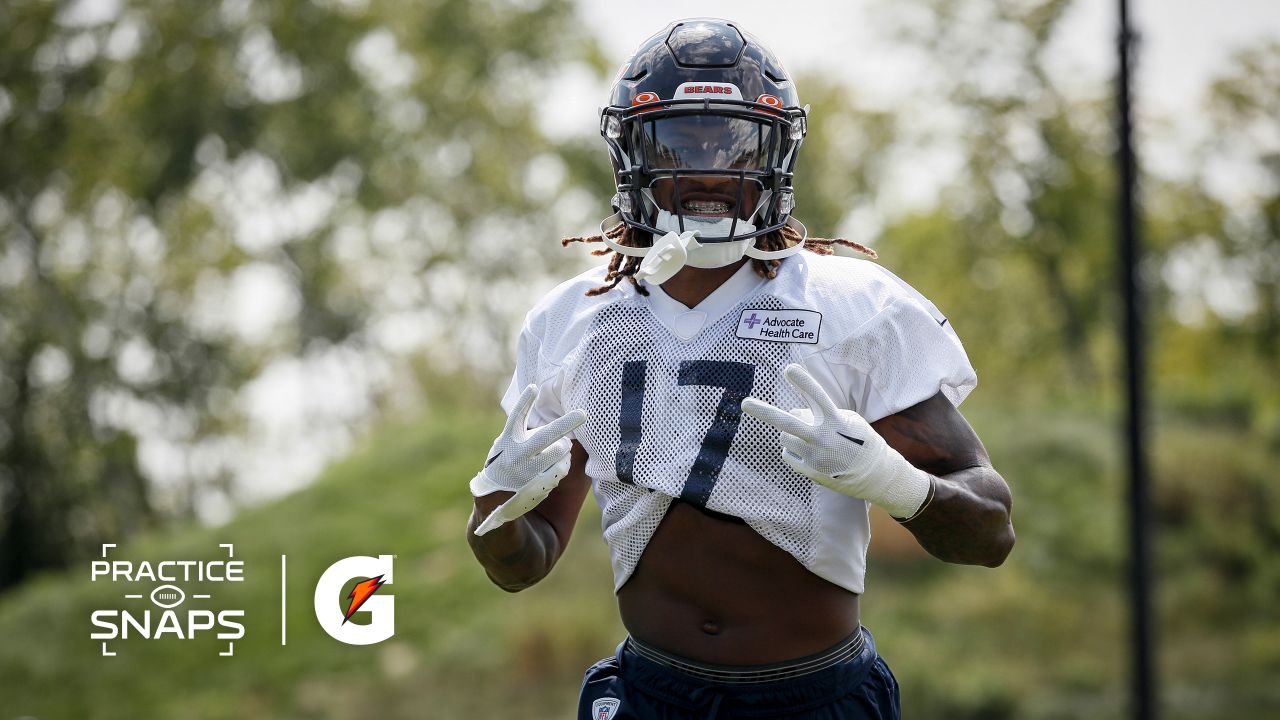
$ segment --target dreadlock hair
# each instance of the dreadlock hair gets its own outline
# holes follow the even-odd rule
[[[613,254],[605,278],[606,284],[587,291],[587,296],[598,296],[616,287],[623,279],[627,279],[640,295],[648,295],[648,290],[634,277],[642,261],[641,257],[621,255],[606,247],[590,251],[595,257]],[[840,238],[833,239],[809,237],[805,244],[805,249],[819,255],[831,255],[835,245],[848,247],[873,259],[878,256],[875,251],[859,243]],[[784,249],[802,241],[801,235],[789,225],[757,238],[755,246],[764,251],[775,251]],[[606,231],[607,237],[621,245],[629,247],[645,247],[652,245],[652,233],[637,230],[623,222]],[[775,278],[783,259],[765,260],[752,258],[751,262],[755,271],[759,276],[769,279]],[[562,246],[567,246],[573,243],[603,243],[602,235],[584,236],[566,237],[561,240]]]

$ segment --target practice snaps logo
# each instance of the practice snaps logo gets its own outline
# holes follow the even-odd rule
[[[220,544],[227,554],[226,560],[164,560],[154,563],[146,561],[107,560],[108,550],[115,544],[103,544],[102,559],[91,563],[91,581],[117,583],[124,587],[122,608],[92,610],[91,621],[96,630],[91,633],[91,639],[101,641],[101,655],[114,657],[118,653],[109,648],[108,642],[135,639],[157,640],[162,639],[189,640],[214,632],[218,640],[228,640],[226,650],[218,652],[220,656],[233,656],[236,641],[244,637],[243,610],[191,606],[211,604],[212,594],[188,594],[181,585],[195,583],[203,589],[209,584],[244,582],[244,562],[234,559],[234,545]]]
[[[342,642],[354,645],[369,645],[388,639],[394,634],[394,597],[378,591],[384,586],[393,583],[393,555],[348,557],[333,564],[324,572],[316,586],[314,597],[314,609],[319,624],[329,635]],[[368,625],[350,622],[357,612],[367,612],[371,616]],[[348,582],[358,578],[366,578],[359,582],[343,597],[342,592]]]

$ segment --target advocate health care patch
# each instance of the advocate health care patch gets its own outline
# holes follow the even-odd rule
[[[821,313],[809,310],[785,310],[754,308],[746,308],[741,312],[736,333],[737,337],[778,342],[815,344],[818,342],[821,319]]]

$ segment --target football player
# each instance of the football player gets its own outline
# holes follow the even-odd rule
[[[605,242],[612,261],[558,286],[530,311],[519,338],[514,378],[502,402],[509,419],[470,487],[475,498],[467,539],[492,581],[514,592],[545,578],[565,549],[587,491],[593,490],[601,509],[622,621],[629,633],[616,652],[588,670],[579,701],[579,718],[898,718],[899,686],[858,619],[869,539],[868,504],[877,504],[909,529],[928,552],[948,562],[998,566],[1013,547],[1009,490],[957,406],[975,386],[976,376],[949,321],[923,296],[875,262],[831,254],[832,240],[812,239],[794,217],[792,176],[809,117],[790,76],[767,47],[729,21],[694,19],[674,23],[645,42],[620,71],[599,120],[616,176],[615,210],[596,237],[567,239]]]

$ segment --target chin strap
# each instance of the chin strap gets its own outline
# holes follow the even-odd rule
[[[644,257],[650,249],[646,247],[631,247],[622,245],[611,239],[608,233],[623,223],[621,212],[616,212],[601,221],[599,228],[603,242],[612,250],[622,255],[634,257]]]
[[[753,243],[746,248],[745,255],[754,259],[765,260],[781,259],[795,254],[803,248],[808,239],[807,228],[799,221],[789,216],[785,226],[790,227],[800,235],[800,241],[784,249],[773,251],[759,250]]]
[[[808,238],[807,227],[792,216],[787,218],[786,226],[791,228],[802,237],[800,241],[789,247],[774,251],[767,251],[756,248],[753,240],[745,249],[745,255],[754,259],[767,260],[781,259],[795,254],[803,248]],[[644,257],[653,248],[647,247],[631,247],[622,245],[609,237],[609,233],[619,225],[623,223],[621,212],[615,212],[601,221],[599,228],[603,242],[611,249],[619,254],[631,257]]]

